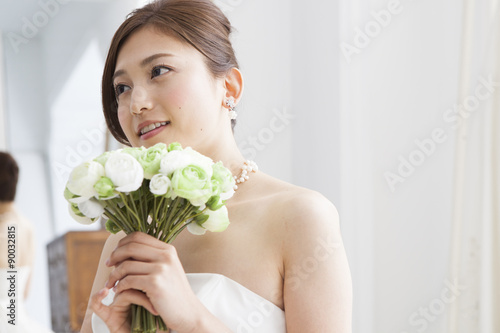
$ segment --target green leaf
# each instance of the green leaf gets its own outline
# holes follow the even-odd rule
[[[219,195],[215,195],[211,197],[206,204],[206,205],[210,210],[215,211],[221,208],[224,204],[220,199],[220,197]]]
[[[204,223],[208,220],[209,216],[210,215],[202,214],[197,216],[194,219],[194,220],[197,224],[201,226]]]

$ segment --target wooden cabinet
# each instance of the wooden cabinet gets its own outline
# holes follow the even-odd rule
[[[52,328],[55,332],[79,332],[84,318],[95,275],[104,244],[110,233],[102,229],[102,231],[81,231],[69,232],[47,244],[47,250],[49,269],[50,296]]]

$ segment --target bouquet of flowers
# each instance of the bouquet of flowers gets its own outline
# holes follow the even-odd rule
[[[69,212],[74,219],[83,224],[90,224],[102,217],[107,219],[106,229],[112,233],[116,233],[122,230],[127,234],[137,231],[146,233],[168,243],[172,242],[186,227],[191,233],[201,235],[207,231],[218,232],[225,230],[229,224],[228,213],[224,202],[234,194],[235,181],[230,171],[219,162],[215,163],[209,158],[188,147],[183,149],[179,143],[165,144],[160,143],[148,148],[126,148],[104,153],[93,160],[77,166],[71,173],[65,189],[65,197],[69,204]],[[153,315],[141,306],[132,305],[132,332],[156,332],[157,327],[161,330],[168,330],[161,317]]]

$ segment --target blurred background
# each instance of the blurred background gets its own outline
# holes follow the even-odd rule
[[[319,0],[312,2],[297,0],[213,0],[229,17],[236,30],[232,39],[245,80],[245,90],[234,135],[244,155],[256,161],[261,169],[275,177],[322,192],[338,209],[354,285],[354,333],[468,332],[500,333],[500,76],[500,0]],[[0,15],[0,150],[10,151],[19,162],[21,171],[17,202],[18,209],[35,224],[37,239],[36,263],[27,310],[34,319],[50,327],[49,284],[46,244],[70,231],[99,229],[99,225],[82,226],[70,219],[62,193],[71,168],[105,151],[106,131],[100,103],[100,79],[111,36],[129,12],[147,1],[129,0],[1,0]]]

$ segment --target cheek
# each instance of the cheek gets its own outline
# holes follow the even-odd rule
[[[193,96],[191,88],[189,84],[185,84],[188,83],[184,81],[179,84],[172,85],[172,86],[159,92],[160,93],[165,104],[167,104],[169,109],[176,110],[185,109],[190,103]]]
[[[199,114],[200,111],[207,109],[211,102],[210,98],[214,98],[211,93],[213,89],[202,75],[192,76],[186,78],[180,82],[178,82],[163,94],[165,100],[176,110],[182,110],[184,112],[191,112]]]
[[[119,123],[120,126],[126,135],[128,137],[129,137],[131,129],[131,117],[129,112],[123,109],[119,108],[117,112]]]

